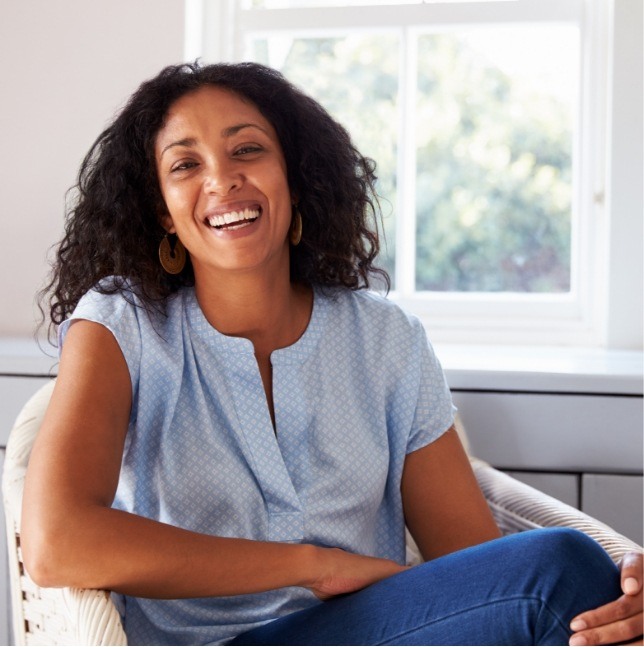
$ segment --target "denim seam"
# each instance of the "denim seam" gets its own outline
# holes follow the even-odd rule
[[[542,609],[539,615],[546,609],[556,621],[568,635],[573,634],[568,625],[565,624],[558,615],[553,610],[548,604],[547,602],[541,601]]]
[[[474,610],[483,608],[490,605],[518,600],[524,600],[535,601],[550,612],[556,620],[564,629],[570,633],[566,626],[552,610],[547,603],[537,596],[515,596],[511,597],[488,601],[453,613],[447,614],[439,618],[435,618],[413,629],[407,630],[390,637],[388,641],[375,643],[379,646],[390,645],[392,640],[395,640],[436,623],[458,615],[464,612],[470,612]]]

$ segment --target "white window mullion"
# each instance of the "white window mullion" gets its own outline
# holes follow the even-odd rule
[[[575,144],[575,207],[573,215],[573,237],[572,280],[577,292],[581,316],[595,331],[597,343],[601,343],[605,333],[607,297],[602,279],[607,273],[607,250],[604,243],[609,237],[606,204],[606,154],[605,145],[607,117],[606,113],[607,79],[607,31],[610,18],[609,3],[603,0],[587,3],[580,25],[581,47],[578,132]]]
[[[186,41],[183,54],[188,62],[199,58],[209,63],[239,61],[242,42],[238,32],[239,23],[237,19],[239,12],[237,0],[185,0],[185,12],[186,20],[185,27]]]
[[[204,33],[206,29],[210,30],[210,25],[204,20],[203,11],[203,0],[185,0],[184,38],[184,61],[191,62],[202,56],[203,52]]]
[[[410,32],[410,28],[403,28],[401,32],[400,53],[399,96],[399,135],[397,181],[396,250],[396,264],[395,285],[396,293],[405,296],[413,295],[415,288],[416,238],[416,147],[415,136],[417,57],[416,34]]]

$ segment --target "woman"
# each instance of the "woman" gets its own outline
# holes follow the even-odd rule
[[[641,559],[633,557],[620,578],[634,588],[621,597],[619,572],[595,542],[571,531],[535,532],[495,541],[499,535],[453,428],[453,409],[442,373],[418,321],[364,288],[383,274],[373,266],[377,251],[373,165],[354,149],[347,134],[320,106],[266,67],[243,64],[169,67],[139,89],[111,126],[99,138],[80,169],[78,200],[69,217],[52,282],[51,320],[58,325],[62,359],[54,395],[31,458],[25,491],[22,542],[28,572],[42,585],[108,588],[118,593],[129,642],[141,644],[527,644],[561,644],[569,639],[571,619],[588,626],[572,640],[615,641],[641,634]],[[429,563],[412,569],[404,567],[405,522]]]

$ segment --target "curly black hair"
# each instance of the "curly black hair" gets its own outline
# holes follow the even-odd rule
[[[166,298],[183,286],[194,285],[194,274],[189,260],[181,274],[171,276],[164,271],[158,261],[158,246],[165,233],[159,216],[166,211],[158,182],[154,153],[155,139],[173,102],[207,84],[225,88],[252,102],[274,127],[285,155],[289,187],[297,197],[303,222],[302,242],[291,250],[291,280],[321,286],[358,289],[370,286],[370,280],[377,276],[388,290],[390,284],[388,274],[374,265],[379,249],[379,206],[375,188],[375,163],[358,152],[345,129],[321,106],[272,69],[256,63],[202,65],[198,62],[165,67],[157,76],[143,83],[116,117],[94,143],[82,163],[73,192],[74,200],[67,212],[64,236],[57,249],[50,281],[40,295],[48,301],[51,326],[57,326],[71,314],[83,294],[92,288],[115,291],[126,285],[147,307],[162,308]],[[109,276],[120,278],[99,287],[99,280]]]

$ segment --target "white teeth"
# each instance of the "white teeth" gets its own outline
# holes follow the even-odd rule
[[[213,216],[207,219],[211,227],[222,227],[229,224],[241,222],[247,220],[253,220],[259,217],[260,213],[259,209],[247,208],[241,211],[233,211],[223,214]]]

